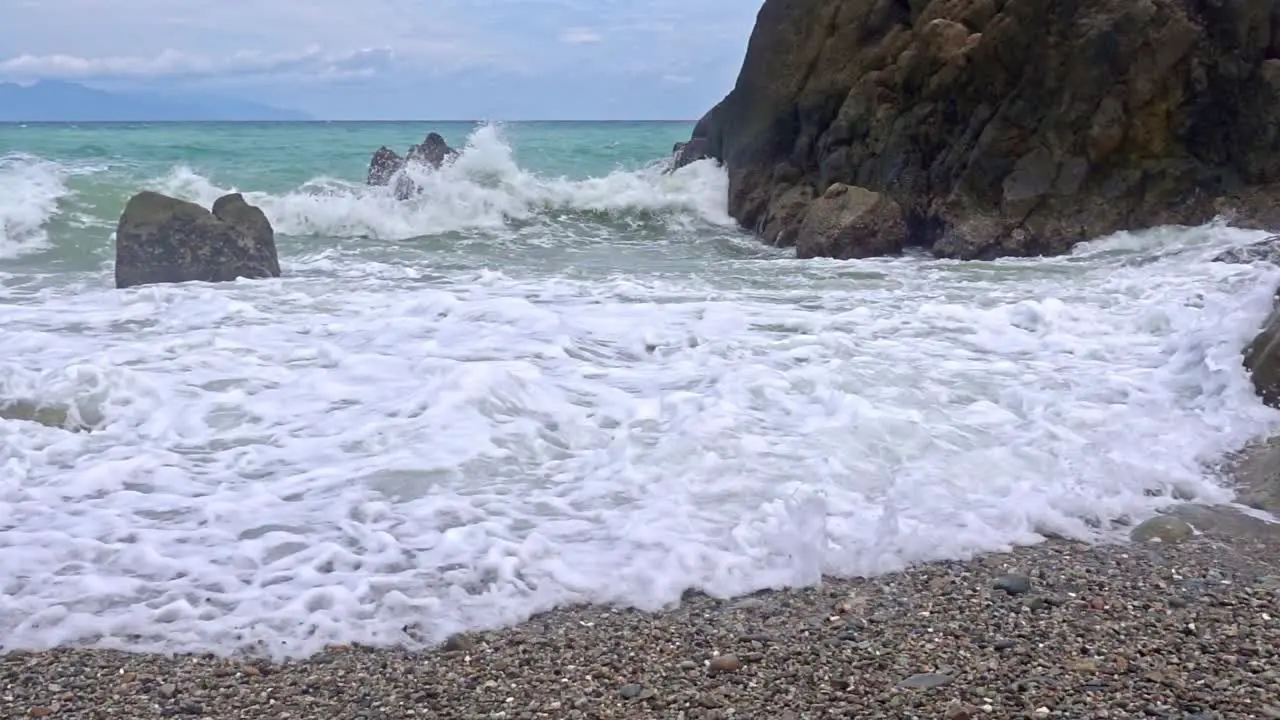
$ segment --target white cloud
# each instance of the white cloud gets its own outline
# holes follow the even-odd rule
[[[366,103],[377,87],[398,88],[404,99],[389,97],[381,103],[418,107],[430,99],[432,109],[452,101],[442,88],[476,88],[473,92],[517,96],[521,85],[536,79],[543,88],[563,87],[563,97],[582,103],[577,84],[595,82],[624,91],[627,98],[653,93],[654,102],[673,102],[675,87],[684,105],[711,105],[729,89],[737,72],[761,0],[434,0],[427,5],[418,0],[191,0],[51,0],[0,0],[0,81],[53,78],[127,84],[184,83],[270,94],[272,88],[288,98],[320,97],[323,85],[355,94],[357,84]],[[696,114],[699,108],[682,106],[671,113],[680,116]],[[326,95],[325,104],[355,103]]]
[[[22,55],[0,61],[0,78],[23,80],[50,78],[62,79],[135,78],[178,78],[187,77],[308,74],[335,78],[370,75],[390,66],[394,53],[388,48],[368,48],[336,55],[327,54],[314,45],[299,52],[291,53],[268,53],[252,50],[242,50],[217,57],[190,54],[169,48],[151,57],[127,56],[111,56],[91,58],[65,54],[37,55]]]
[[[562,31],[559,37],[561,42],[572,45],[589,44],[599,43],[602,39],[601,35],[590,28],[582,27],[571,27]]]

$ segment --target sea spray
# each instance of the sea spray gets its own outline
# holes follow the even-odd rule
[[[65,172],[59,165],[27,154],[9,154],[0,156],[0,261],[31,253],[47,247],[48,237],[44,227],[57,211],[59,200],[67,194],[68,190],[64,182]]]
[[[410,199],[398,200],[389,186],[373,187],[329,177],[314,178],[295,190],[280,195],[243,188],[219,187],[189,167],[179,167],[152,182],[163,192],[206,205],[227,192],[244,191],[247,200],[262,207],[279,234],[399,240],[467,230],[492,230],[540,217],[557,214],[598,214],[607,218],[624,218],[645,214],[677,219],[684,213],[704,222],[731,226],[733,221],[726,212],[727,175],[711,161],[699,162],[676,173],[664,173],[665,165],[656,162],[639,171],[616,171],[603,177],[576,180],[546,176],[518,167],[497,126],[485,124],[470,135],[458,159],[438,170],[412,164],[405,170],[422,192]]]

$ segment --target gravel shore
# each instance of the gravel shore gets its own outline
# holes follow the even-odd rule
[[[820,588],[772,592],[724,601],[693,594],[677,609],[655,614],[600,607],[576,607],[541,615],[515,627],[454,638],[440,650],[416,653],[342,646],[300,662],[277,664],[199,656],[174,657],[81,650],[0,655],[0,717],[281,719],[530,718],[947,718],[1280,718],[1280,558],[1271,540],[1231,539],[1208,534],[1175,544],[1088,545],[1057,540],[969,561],[931,564],[868,580],[828,580]]]

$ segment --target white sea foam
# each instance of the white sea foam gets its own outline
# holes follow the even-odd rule
[[[45,226],[57,211],[58,201],[69,192],[64,182],[65,170],[58,164],[23,154],[0,155],[0,260],[12,258],[43,249],[47,246],[48,238]]]
[[[513,236],[507,221],[581,211],[648,208],[703,225],[676,247],[646,247],[597,233],[614,264],[604,269],[546,265],[561,237],[553,224],[523,251],[459,256],[427,243],[414,255],[357,253],[322,241],[283,279],[113,289],[79,282],[20,297],[0,285],[0,397],[73,405],[98,427],[80,433],[0,419],[0,644],[7,648],[91,642],[131,648],[306,655],[328,642],[429,643],[460,629],[502,624],[569,601],[616,601],[652,609],[674,601],[690,586],[724,595],[816,581],[821,573],[872,573],[1039,540],[1044,530],[1090,538],[1120,518],[1140,518],[1181,496],[1228,501],[1213,465],[1222,454],[1280,425],[1253,392],[1238,355],[1269,309],[1280,269],[1208,262],[1220,249],[1262,236],[1218,226],[1117,235],[1058,258],[970,263],[904,258],[850,262],[785,260],[723,250],[704,239],[724,222],[724,176],[715,167],[691,166],[670,177],[647,171],[579,182],[546,179],[516,168],[482,131],[456,167],[422,179],[437,190],[403,208],[372,190],[344,185],[324,199],[309,189],[278,196],[250,193],[284,232],[401,238],[465,227],[497,240]],[[207,203],[224,190],[177,173],[168,189]],[[663,262],[678,250],[689,255],[674,272]]]
[[[294,191],[280,195],[248,191],[245,199],[262,207],[278,233],[294,235],[320,235],[330,237],[367,237],[392,241],[457,231],[499,229],[513,222],[558,211],[630,214],[639,211],[665,213],[678,222],[690,217],[728,227],[734,223],[726,212],[727,175],[711,161],[700,161],[667,175],[659,163],[639,172],[617,171],[606,176],[581,180],[550,178],[523,170],[516,164],[498,126],[484,124],[470,136],[458,159],[436,171],[416,164],[405,171],[423,192],[407,201],[397,200],[389,187],[372,187],[330,178],[316,178]],[[159,191],[209,206],[221,195],[239,189],[218,186],[188,167],[179,167],[158,182]]]

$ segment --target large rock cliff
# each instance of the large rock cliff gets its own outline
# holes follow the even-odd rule
[[[1063,253],[1079,241],[1120,230],[1163,224],[1199,224],[1223,213],[1240,226],[1276,227],[1280,221],[1280,111],[1280,0],[764,0],[735,88],[699,122],[692,136],[699,150],[726,163],[730,174],[730,213],[776,245],[796,245],[799,256],[862,257],[919,245],[942,257],[972,258]]]

